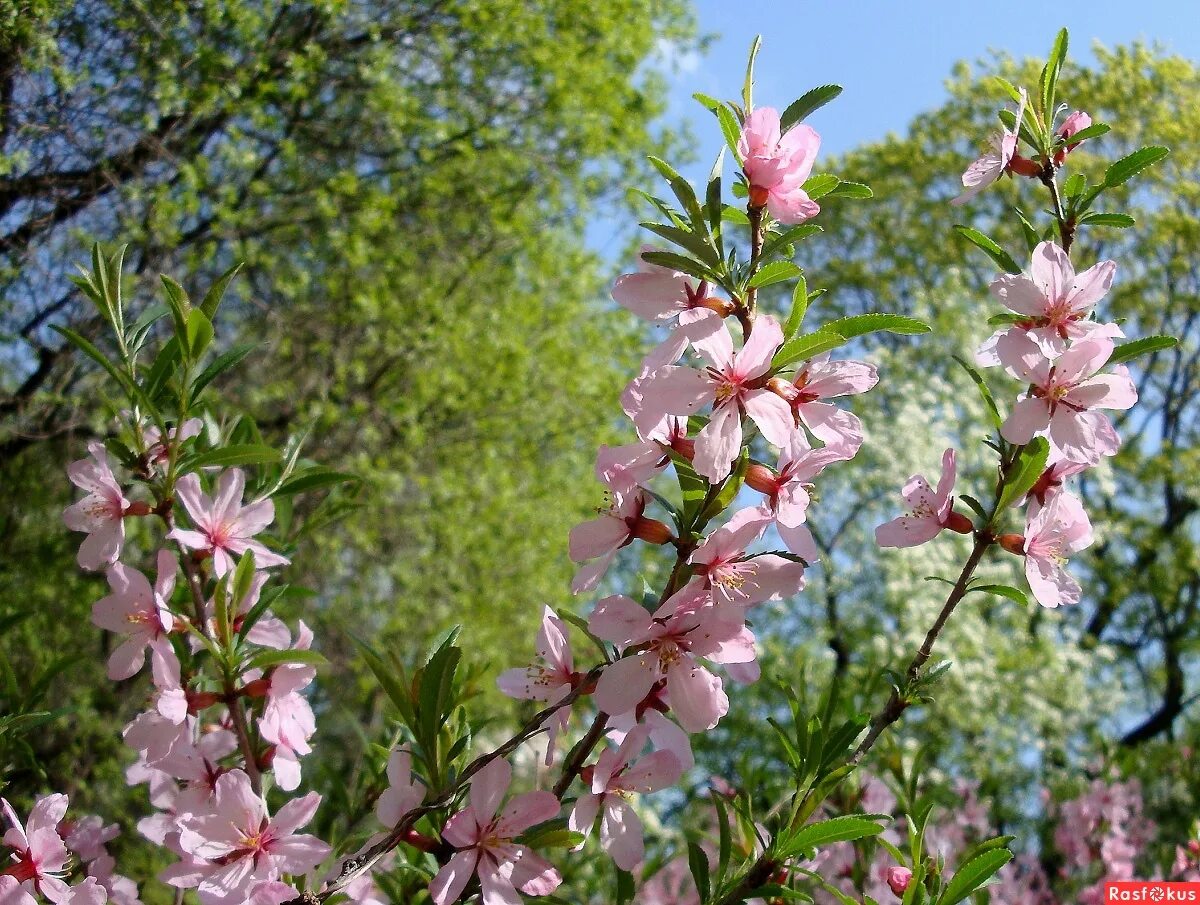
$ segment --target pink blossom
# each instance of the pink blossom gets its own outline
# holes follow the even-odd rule
[[[753,637],[742,623],[723,618],[713,607],[705,606],[707,593],[694,582],[665,602],[653,616],[627,596],[612,596],[599,601],[589,621],[589,629],[596,635],[631,653],[608,666],[601,674],[595,693],[596,705],[606,713],[616,715],[636,708],[651,692],[656,683],[664,680],[672,709],[684,731],[697,732],[712,728],[728,710],[728,700],[721,681],[700,662],[702,658],[728,663],[753,661],[755,657]]]
[[[389,783],[388,787],[380,796],[376,804],[375,813],[380,822],[386,826],[394,827],[404,815],[418,806],[425,797],[425,787],[413,779],[411,768],[411,753],[405,746],[391,751],[385,772]]]
[[[1137,401],[1137,393],[1125,367],[1118,364],[1110,374],[1099,374],[1113,352],[1112,339],[1098,336],[1075,343],[1054,362],[1048,361],[1034,341],[1022,334],[1008,334],[997,343],[997,353],[1011,374],[1031,386],[1001,427],[1002,436],[1013,444],[1026,444],[1037,434],[1044,434],[1058,455],[1075,462],[1094,463],[1102,456],[1115,454],[1121,442],[1108,417],[1096,409],[1127,409]]]
[[[274,746],[271,763],[280,787],[287,791],[295,789],[299,784],[301,773],[299,758],[312,752],[308,741],[315,732],[315,717],[310,705],[300,691],[315,679],[317,669],[309,663],[288,662],[272,668],[267,681],[266,702],[263,714],[258,723],[262,738]],[[312,640],[312,631],[301,621],[294,646],[298,650],[309,650]]]
[[[796,433],[782,449],[776,472],[757,464],[749,465],[745,480],[746,485],[766,495],[766,507],[774,516],[776,528],[787,549],[811,564],[820,556],[806,523],[812,480],[829,464],[851,458],[854,452],[847,447],[831,445],[813,450],[803,433]]]
[[[191,720],[176,721],[172,718],[166,717],[156,710],[142,712],[126,726],[123,732],[123,739],[127,745],[139,752],[149,766],[155,767],[181,746],[185,746],[191,743],[192,729]]]
[[[965,190],[950,202],[958,206],[973,198],[985,188],[999,179],[1010,167],[1015,157],[1019,138],[1019,129],[1023,119],[1027,98],[1027,92],[1022,88],[1020,92],[1020,99],[1015,119],[1015,127],[1011,130],[1006,128],[991,139],[991,148],[969,166],[962,176],[962,183]]]
[[[972,529],[969,520],[953,511],[953,490],[956,478],[956,451],[948,448],[942,456],[942,471],[936,491],[932,489],[923,475],[913,475],[901,490],[904,500],[911,508],[910,512],[876,528],[876,543],[882,547],[909,547],[923,544],[933,539],[945,528],[968,534]]]
[[[0,810],[9,826],[3,837],[3,843],[14,850],[12,857],[15,863],[3,871],[0,899],[6,903],[25,903],[37,892],[58,905],[102,905],[106,898],[105,891],[90,878],[72,888],[64,881],[70,860],[70,854],[56,828],[66,814],[68,800],[64,794],[52,794],[38,798],[30,811],[28,820],[23,824],[8,801],[0,797]]]
[[[638,272],[620,275],[615,282],[611,297],[629,311],[647,320],[656,322],[675,321],[684,326],[712,318],[719,320],[722,313],[730,307],[730,303],[712,296],[709,285],[703,281],[697,288],[687,274],[645,261],[639,254]],[[654,247],[647,245],[641,247],[641,255],[656,251]]]
[[[180,813],[198,813],[208,810],[217,787],[217,780],[228,771],[220,762],[237,750],[237,738],[231,731],[219,729],[203,733],[197,741],[189,739],[187,743],[176,746],[169,755],[153,768],[185,783],[185,788],[175,790],[172,803]]]
[[[1066,479],[1084,471],[1089,467],[1088,463],[1073,462],[1067,459],[1059,459],[1048,466],[1031,489],[1027,501],[1029,509],[1028,513],[1031,517],[1051,498],[1062,491]]]
[[[607,734],[608,738],[620,745],[626,734],[636,726],[643,725],[647,727],[650,741],[655,750],[670,751],[687,771],[696,764],[688,733],[666,715],[664,711],[669,709],[669,703],[661,691],[657,693],[652,689],[648,705],[644,702],[636,708],[611,717],[608,723],[610,730]]]
[[[1068,557],[1089,546],[1093,540],[1092,528],[1082,504],[1072,495],[1064,491],[1053,496],[1027,523],[1023,548],[1025,555],[1025,573],[1033,594],[1041,605],[1052,608],[1062,604],[1074,604],[1079,602],[1081,590],[1079,584],[1063,569]]]
[[[160,429],[154,424],[145,428],[143,432],[143,438],[147,448],[146,459],[151,464],[161,466],[167,462],[169,457],[168,443],[162,442]],[[167,434],[168,442],[182,442],[199,435],[203,427],[203,422],[199,417],[186,420],[182,425],[169,428]]]
[[[888,886],[895,896],[902,898],[910,883],[912,878],[912,871],[906,867],[900,866],[893,866],[887,869],[886,880]]]
[[[655,475],[662,471],[670,462],[669,452],[673,450],[690,459],[694,453],[694,445],[687,438],[687,420],[678,416],[667,415],[650,427],[650,436],[638,442],[615,447],[602,445],[597,456],[596,477],[612,490],[622,494],[634,492],[638,486],[643,486]]]
[[[578,798],[570,815],[568,825],[572,831],[589,834],[597,816],[601,815],[601,845],[621,870],[630,871],[644,859],[644,845],[641,821],[627,799],[631,793],[649,793],[674,784],[682,775],[682,766],[676,755],[662,749],[639,757],[648,739],[649,727],[639,726],[629,732],[618,747],[608,747],[600,756],[591,771],[590,792]]]
[[[215,575],[220,578],[233,568],[232,555],[240,555],[247,550],[253,551],[257,568],[265,568],[287,564],[289,560],[251,539],[267,527],[274,518],[274,506],[271,500],[263,499],[244,506],[241,501],[245,482],[243,471],[235,468],[222,473],[213,496],[202,494],[198,475],[186,474],[176,483],[176,494],[192,521],[194,530],[176,528],[167,535],[186,548],[201,551],[212,556]]]
[[[63,517],[67,528],[89,534],[78,550],[77,561],[82,569],[97,571],[115,562],[119,557],[125,538],[124,519],[134,505],[125,496],[111,469],[107,452],[101,442],[93,441],[87,445],[91,457],[73,462],[67,469],[69,480],[87,493],[81,500],[64,510]]]
[[[1088,113],[1081,111],[1074,111],[1064,120],[1057,133],[1060,138],[1065,141],[1092,125],[1092,119]],[[1068,154],[1076,148],[1081,142],[1069,142],[1055,153],[1054,160],[1057,165],[1061,165]]]
[[[211,809],[206,813],[187,815],[181,818],[180,844],[185,852],[208,863],[201,877],[181,876],[169,871],[165,877],[170,884],[184,888],[196,885],[203,900],[222,899],[256,881],[277,880],[284,874],[304,873],[313,868],[330,853],[330,847],[312,835],[295,833],[311,820],[320,801],[317,792],[289,800],[272,819],[262,798],[254,792],[244,771],[235,770],[221,776],[217,781]]]
[[[862,445],[864,434],[861,422],[855,415],[823,400],[866,392],[879,383],[876,367],[866,363],[852,360],[830,360],[828,352],[808,360],[790,382],[776,377],[768,384],[789,403],[797,421],[803,424],[815,436],[828,445],[842,447],[852,457]]]
[[[766,208],[775,219],[786,224],[798,223],[816,216],[820,210],[819,204],[810,199],[802,187],[810,175],[820,144],[819,134],[808,125],[796,125],[781,136],[780,114],[770,106],[754,109],[746,118],[737,148],[750,189],[750,201],[753,206]]]
[[[1093,307],[1110,289],[1116,270],[1115,261],[1103,261],[1077,275],[1065,251],[1054,242],[1042,242],[1034,250],[1029,274],[1002,274],[990,285],[991,291],[1007,308],[1028,319],[996,332],[976,353],[976,362],[982,366],[991,366],[1001,363],[995,346],[1003,335],[1021,331],[1036,342],[1047,358],[1055,359],[1066,350],[1070,341],[1086,339],[1095,336],[1119,337],[1124,335],[1116,324],[1101,324],[1087,319]]]
[[[712,532],[688,559],[704,587],[710,588],[714,606],[721,608],[732,606],[747,607],[770,600],[778,600],[797,594],[804,586],[804,565],[774,554],[751,555],[746,552],[748,547],[761,537],[774,518],[770,509],[756,507],[739,511],[724,525]]]
[[[497,684],[501,692],[513,698],[556,703],[566,696],[578,680],[566,625],[547,605],[544,609],[542,623],[537,636],[537,658],[539,662],[526,667],[507,670],[498,677]],[[565,730],[571,710],[564,706],[550,720],[547,750],[547,765],[552,764],[557,734]]]
[[[73,852],[85,863],[91,862],[105,853],[105,843],[119,836],[119,827],[115,824],[105,825],[101,817],[89,815],[74,821],[61,821],[58,830],[69,850]]]
[[[655,543],[663,543],[670,538],[670,532],[665,524],[642,516],[648,500],[640,489],[629,493],[611,492],[611,505],[598,511],[598,517],[572,527],[569,538],[569,556],[575,563],[587,563],[578,571],[572,584],[572,591],[578,593],[590,590],[596,586],[607,570],[619,549],[627,545],[636,537]]]
[[[758,319],[750,338],[740,351],[734,352],[731,335],[723,328],[711,341],[696,349],[709,366],[703,371],[687,367],[667,366],[652,374],[645,391],[662,411],[678,415],[693,414],[709,403],[714,406],[711,419],[696,438],[693,465],[698,473],[715,482],[726,478],[740,450],[743,435],[741,421],[743,415],[749,415],[769,443],[783,446],[796,430],[790,407],[780,396],[765,387],[765,378],[775,352],[783,342],[782,329],[774,318],[763,316]]]
[[[448,905],[460,897],[472,875],[479,876],[483,905],[513,905],[520,901],[516,888],[530,895],[548,895],[562,883],[562,877],[552,865],[527,847],[513,842],[513,838],[531,826],[557,817],[560,807],[557,797],[547,791],[535,791],[516,796],[501,813],[497,812],[511,782],[511,766],[501,758],[496,758],[479,771],[471,780],[468,806],[451,817],[441,835],[458,850],[435,876],[428,889],[434,905]]]
[[[158,573],[153,588],[141,572],[117,561],[107,571],[108,583],[113,593],[96,602],[92,611],[92,620],[95,625],[126,638],[108,658],[108,678],[121,681],[135,675],[143,664],[147,647],[169,645],[165,638],[175,624],[168,605],[175,583],[177,560],[169,551],[161,550],[157,556]]]

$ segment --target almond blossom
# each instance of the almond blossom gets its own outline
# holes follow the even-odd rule
[[[271,818],[263,800],[252,788],[248,776],[241,770],[234,770],[218,778],[210,811],[186,815],[180,819],[180,845],[185,852],[207,863],[195,869],[185,863],[167,871],[163,879],[171,885],[183,888],[197,887],[203,903],[217,902],[257,881],[274,881],[286,874],[302,874],[312,869],[330,853],[330,847],[314,836],[295,833],[313,818],[321,797],[315,792],[289,801]]]
[[[710,590],[713,605],[720,608],[737,607],[739,614],[724,617],[741,619],[740,609],[771,600],[778,600],[797,594],[804,586],[804,565],[772,553],[752,555],[746,552],[748,547],[761,537],[775,518],[769,509],[758,507],[741,510],[708,536],[689,558],[699,579],[692,584],[698,584]]]
[[[991,148],[971,164],[962,175],[962,183],[965,189],[960,195],[951,200],[951,204],[960,205],[973,198],[985,188],[999,179],[1004,173],[1008,171],[1014,160],[1019,139],[1019,130],[1022,122],[1027,101],[1027,93],[1023,87],[1020,91],[1020,98],[1013,129],[1006,128],[996,135],[990,140]]]
[[[611,292],[612,298],[625,308],[640,317],[653,322],[676,321],[679,325],[684,326],[708,319],[718,320],[733,308],[730,302],[711,295],[709,283],[702,282],[696,287],[688,275],[647,261],[641,256],[657,250],[652,246],[644,245],[641,250],[637,272],[624,274],[618,277]]]
[[[710,403],[713,407],[711,418],[696,438],[693,465],[698,473],[715,483],[727,477],[742,445],[742,415],[749,415],[767,441],[777,446],[783,446],[796,430],[791,410],[784,400],[765,386],[772,359],[783,340],[782,329],[774,318],[764,315],[757,320],[753,331],[742,349],[735,353],[731,336],[725,328],[696,350],[709,364],[703,371],[684,366],[667,366],[651,375],[645,391],[659,409],[669,414],[688,415],[696,413]]]
[[[542,623],[537,635],[536,647],[538,663],[522,668],[508,669],[497,678],[497,685],[502,693],[518,699],[543,701],[547,703],[556,703],[568,694],[579,678],[574,669],[574,659],[565,622],[547,605],[544,609]],[[562,708],[556,712],[549,722],[549,736],[546,759],[549,766],[552,762],[557,734],[565,730],[570,714],[569,708]]]
[[[1012,444],[1026,444],[1037,434],[1044,434],[1057,454],[1074,462],[1095,463],[1102,456],[1115,454],[1121,441],[1109,418],[1097,409],[1127,409],[1137,401],[1137,393],[1125,367],[1117,364],[1112,373],[1098,374],[1113,353],[1113,341],[1101,335],[1077,342],[1053,362],[1046,359],[1038,345],[1024,334],[1008,334],[997,343],[997,354],[1012,375],[1031,385],[1001,426],[1001,435]]]
[[[953,511],[953,490],[956,478],[956,450],[946,449],[942,458],[942,470],[936,490],[932,489],[923,475],[913,475],[903,487],[902,496],[911,508],[910,512],[876,528],[876,543],[882,547],[909,547],[923,544],[933,539],[947,528],[962,533],[968,533],[973,529],[969,519]]]
[[[68,799],[64,794],[52,794],[38,798],[29,813],[27,821],[23,823],[7,800],[0,798],[0,810],[9,826],[1,841],[14,850],[12,858],[15,863],[4,870],[3,874],[16,880],[27,895],[37,891],[58,905],[64,905],[70,898],[70,888],[64,880],[71,855],[56,828],[66,814]],[[17,887],[13,887],[10,895],[18,895]]]
[[[649,695],[657,682],[665,680],[672,710],[684,731],[698,732],[713,728],[729,708],[722,682],[701,663],[701,658],[723,663],[750,662],[755,659],[753,637],[739,620],[731,620],[706,604],[707,593],[694,582],[666,601],[652,616],[632,599],[617,594],[599,601],[589,621],[589,629],[598,637],[612,642],[630,654],[609,665],[601,674],[594,696],[597,706],[607,714],[621,714],[634,708]]]
[[[274,552],[252,538],[266,528],[274,518],[274,503],[268,499],[262,499],[247,505],[242,504],[245,476],[240,469],[232,468],[222,474],[211,497],[202,492],[198,476],[194,473],[185,475],[176,483],[176,493],[192,522],[193,530],[176,528],[167,535],[182,546],[212,556],[214,573],[220,578],[233,568],[233,555],[240,555],[248,550],[253,551],[257,568],[265,568],[288,564],[288,559]]]
[[[670,786],[679,780],[683,768],[678,758],[671,751],[659,750],[639,757],[648,739],[649,727],[638,726],[626,734],[619,746],[607,748],[584,776],[590,772],[590,791],[577,799],[569,818],[568,827],[574,831],[589,835],[598,813],[601,817],[600,835],[601,845],[620,869],[630,871],[644,859],[643,825],[627,797],[635,793],[645,794]]]
[[[413,779],[411,768],[412,754],[405,746],[391,751],[386,768],[388,787],[380,796],[376,804],[375,813],[380,822],[386,826],[394,827],[404,815],[419,805],[425,796],[425,787]]]
[[[780,115],[775,108],[762,107],[754,110],[747,116],[736,148],[749,184],[750,202],[755,207],[765,207],[776,220],[786,224],[800,223],[817,215],[821,207],[808,196],[803,187],[811,172],[820,144],[820,135],[807,124],[796,125],[781,135]]]
[[[1062,123],[1057,131],[1059,138],[1065,141],[1092,125],[1092,120],[1089,114],[1083,111],[1073,111]],[[1076,148],[1081,142],[1069,142],[1055,153],[1054,160],[1057,165],[1061,165],[1068,154]]]
[[[644,485],[670,463],[671,450],[690,460],[694,455],[694,443],[687,438],[687,419],[673,415],[667,415],[651,427],[649,435],[638,442],[615,447],[606,445],[600,445],[595,468],[597,478],[609,488],[620,493],[629,493]]]
[[[135,505],[124,496],[123,490],[112,471],[105,446],[96,440],[88,443],[89,457],[72,463],[67,467],[67,474],[72,483],[86,492],[86,496],[63,511],[64,522],[70,530],[88,533],[78,551],[77,560],[80,567],[90,571],[97,571],[115,562],[119,557],[125,538],[124,519]]]
[[[137,673],[144,663],[147,647],[170,648],[165,636],[172,630],[175,621],[167,605],[174,588],[178,562],[169,551],[161,550],[157,558],[158,573],[153,587],[141,572],[118,562],[109,567],[106,577],[112,593],[96,602],[92,610],[92,623],[125,639],[108,658],[108,678],[118,681],[129,678]]]
[[[802,424],[816,437],[826,444],[842,447],[852,457],[863,444],[864,434],[861,422],[855,415],[823,400],[864,393],[878,384],[878,374],[874,365],[852,360],[830,360],[829,353],[824,353],[805,362],[790,382],[782,378],[773,378],[769,386],[789,403],[797,422]]]
[[[562,877],[553,866],[526,846],[514,843],[513,838],[532,826],[557,817],[560,809],[559,801],[552,793],[544,791],[527,792],[514,798],[502,812],[498,810],[511,783],[512,771],[506,760],[497,757],[477,772],[470,782],[469,805],[449,818],[441,834],[457,850],[434,878],[429,887],[430,896],[435,905],[446,905],[459,899],[472,876],[479,876],[483,905],[512,905],[520,902],[516,889],[531,895],[548,895],[562,883]]]
[[[1054,242],[1042,242],[1034,250],[1029,274],[1002,274],[990,286],[992,293],[1010,310],[1029,319],[996,332],[976,353],[976,361],[982,366],[992,366],[1001,363],[995,347],[1000,338],[1012,332],[1023,332],[1037,343],[1047,358],[1055,359],[1065,351],[1070,341],[1096,336],[1119,337],[1124,335],[1116,324],[1100,324],[1087,319],[1093,307],[1109,291],[1117,267],[1114,261],[1101,261],[1077,275],[1065,251]]]
[[[1050,608],[1078,603],[1081,595],[1080,584],[1065,571],[1065,565],[1069,556],[1090,546],[1093,541],[1092,527],[1083,506],[1076,497],[1064,491],[1055,495],[1027,521],[1022,550],[1025,556],[1025,574],[1034,596],[1041,605]]]
[[[637,537],[652,543],[664,543],[672,537],[669,528],[659,521],[643,516],[647,503],[646,495],[639,489],[629,493],[612,492],[610,506],[598,511],[598,517],[571,528],[568,545],[569,556],[575,563],[586,563],[577,573],[572,583],[572,592],[579,593],[590,590],[598,584],[619,550]]]

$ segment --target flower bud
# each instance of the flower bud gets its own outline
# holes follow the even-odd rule
[[[1032,178],[1038,177],[1041,173],[1042,169],[1040,165],[1034,161],[1015,154],[1008,166],[1009,170],[1020,175]]]
[[[187,710],[190,714],[195,715],[201,711],[218,703],[221,699],[219,694],[212,692],[202,692],[186,691]]]
[[[713,296],[710,296],[700,301],[701,306],[709,309],[717,313],[720,317],[725,318],[733,313],[736,307],[731,300],[721,298]]]
[[[665,544],[672,540],[674,536],[669,526],[659,520],[642,517],[638,517],[632,526],[630,532],[632,536],[651,544]]]
[[[136,516],[145,516],[151,514],[152,510],[148,503],[141,501],[133,501],[124,512],[125,517]]]
[[[912,871],[906,867],[900,866],[893,866],[887,869],[886,878],[887,884],[896,897],[902,897],[910,884],[912,877]]]
[[[766,388],[782,398],[791,405],[798,397],[799,392],[793,383],[783,378],[777,377],[772,377],[767,381]]]
[[[270,689],[270,681],[265,678],[259,678],[247,683],[241,690],[241,694],[248,697],[254,698],[266,696]]]
[[[759,492],[769,496],[775,495],[778,489],[777,476],[772,469],[759,463],[751,463],[747,469],[744,481],[746,485]]]
[[[945,527],[960,534],[971,534],[974,529],[973,524],[968,517],[958,512],[952,510],[949,515]]]
[[[765,206],[769,198],[770,190],[764,187],[751,185],[749,189],[749,199],[751,207],[757,208],[761,208]]]
[[[1025,538],[1020,534],[1009,533],[1000,535],[996,537],[996,542],[1004,549],[1017,555],[1024,555]]]

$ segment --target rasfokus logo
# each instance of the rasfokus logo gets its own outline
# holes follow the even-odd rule
[[[1104,886],[1104,903],[1165,903],[1200,903],[1200,882],[1135,881],[1105,881]]]

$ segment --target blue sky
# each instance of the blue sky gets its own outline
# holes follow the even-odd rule
[[[894,131],[901,132],[916,113],[936,106],[944,96],[944,82],[957,59],[976,60],[996,48],[1021,56],[1045,56],[1059,26],[1070,28],[1072,57],[1089,60],[1094,44],[1114,45],[1142,39],[1191,58],[1200,58],[1200,4],[1195,0],[1143,0],[1139,4],[1112,0],[1008,0],[987,4],[951,0],[695,0],[700,32],[716,36],[705,55],[676,58],[667,114],[670,121],[690,120],[701,143],[700,157],[706,160],[683,171],[693,182],[703,178],[721,142],[713,118],[690,97],[694,91],[731,99],[739,94],[747,52],[755,33],[765,38],[756,68],[756,104],[783,107],[811,87],[833,82],[846,89],[836,101],[810,119],[823,137],[823,148],[833,154]],[[602,220],[589,229],[589,239],[598,250],[610,254],[621,248],[617,236],[629,234]]]

